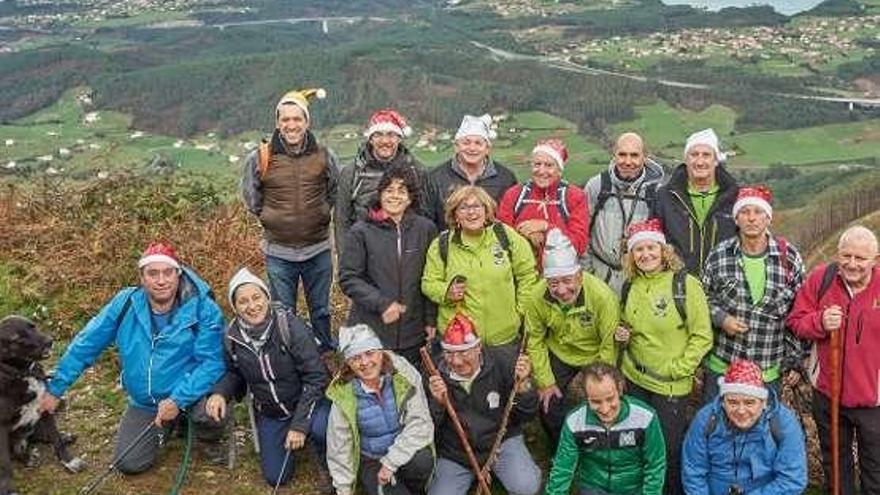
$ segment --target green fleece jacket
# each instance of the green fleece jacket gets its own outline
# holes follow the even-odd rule
[[[438,305],[437,329],[442,333],[456,312],[456,305],[446,298],[448,288],[456,276],[466,277],[465,298],[461,308],[475,323],[477,333],[484,345],[499,345],[511,343],[518,338],[525,301],[538,283],[534,257],[529,242],[513,229],[505,225],[504,229],[508,237],[510,256],[500,243],[491,227],[486,227],[477,239],[464,239],[458,230],[449,234],[447,263],[443,263],[439,250],[439,238],[435,239],[429,247],[421,284],[423,294]]]
[[[634,398],[623,395],[621,399],[621,408],[616,421],[609,427],[604,426],[587,404],[583,404],[570,413],[563,427],[559,443],[546,486],[545,495],[568,495],[573,481],[577,478],[577,489],[598,489],[609,495],[662,495],[666,468],[666,453],[664,437],[656,414],[648,405]]]
[[[583,272],[582,290],[575,304],[566,308],[550,295],[544,283],[538,285],[526,308],[526,327],[528,334],[527,351],[533,366],[535,383],[540,389],[556,384],[550,365],[549,356],[550,351],[563,362],[572,366],[582,366],[598,360],[614,365],[616,356],[613,335],[619,320],[619,302],[614,292],[603,282],[589,273]]]
[[[690,275],[686,276],[685,284],[687,321],[683,322],[676,308],[673,298],[673,271],[665,271],[658,274],[640,275],[633,279],[626,306],[622,311],[621,319],[631,327],[631,337],[622,361],[621,370],[628,379],[646,389],[662,395],[681,396],[689,394],[693,386],[694,374],[704,356],[712,347],[713,337],[707,300],[699,280]]]

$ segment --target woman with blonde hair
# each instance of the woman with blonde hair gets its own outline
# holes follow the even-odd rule
[[[510,227],[495,221],[496,204],[486,191],[477,186],[464,186],[452,193],[446,202],[445,217],[449,230],[443,232],[430,245],[421,284],[422,292],[438,306],[437,328],[444,329],[457,311],[465,312],[474,322],[484,345],[494,346],[512,344],[517,340],[522,321],[524,303],[538,283],[534,257],[529,242]]]
[[[627,381],[628,393],[652,406],[657,412],[665,437],[667,456],[666,494],[682,494],[680,474],[680,451],[688,423],[686,412],[687,399],[693,387],[695,374],[702,359],[712,346],[712,332],[707,300],[699,280],[683,270],[683,264],[665,238],[660,220],[655,218],[631,225],[628,231],[627,252],[622,259],[624,270],[628,278],[621,291],[621,325],[614,337],[623,346],[620,367]]]

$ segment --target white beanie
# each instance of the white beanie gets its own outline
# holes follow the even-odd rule
[[[543,257],[543,277],[548,278],[559,277],[571,275],[577,273],[581,269],[578,259],[577,253],[569,239],[558,228],[554,228],[547,231]]]
[[[721,163],[726,160],[726,155],[720,151],[719,140],[713,129],[709,128],[694,133],[688,137],[685,145],[684,154],[685,160],[691,148],[697,145],[705,145],[710,147],[714,152],[717,162]]]
[[[343,353],[343,357],[347,360],[365,352],[373,350],[380,350],[384,348],[380,340],[369,326],[363,323],[348,327],[341,327],[339,330],[339,349]]]
[[[455,135],[454,139],[457,140],[467,136],[476,136],[484,138],[488,143],[497,136],[495,131],[491,129],[492,118],[488,113],[478,117],[470,115],[465,115],[458,130]]]
[[[228,297],[231,308],[235,308],[234,299],[235,291],[244,284],[254,284],[264,291],[267,297],[270,297],[270,292],[263,280],[256,276],[245,267],[243,267],[233,276],[229,283]]]

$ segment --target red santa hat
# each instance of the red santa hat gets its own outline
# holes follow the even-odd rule
[[[146,248],[138,262],[138,268],[140,269],[151,263],[158,262],[166,263],[179,270],[180,266],[179,259],[173,247],[169,244],[161,242],[153,242]]]
[[[771,219],[772,217],[772,192],[765,186],[751,186],[747,187],[743,187],[739,189],[737,199],[732,210],[734,218],[742,208],[748,205],[753,205],[762,208]]]
[[[768,396],[768,391],[764,384],[761,368],[755,362],[741,359],[732,362],[723,376],[718,379],[720,395],[723,396],[729,393],[746,395],[760,399],[766,399]]]
[[[412,135],[412,129],[408,125],[406,120],[398,111],[391,109],[383,109],[373,113],[368,123],[367,129],[364,133],[364,137],[369,138],[373,133],[380,132],[393,132],[402,138]]]
[[[568,159],[568,153],[565,144],[561,140],[555,139],[546,139],[538,141],[532,151],[532,155],[539,153],[545,154],[551,157],[556,163],[560,170],[564,170],[565,165]]]
[[[662,221],[658,218],[651,218],[641,222],[631,224],[627,231],[628,236],[627,243],[627,250],[631,251],[637,243],[644,241],[653,241],[662,244],[666,244],[666,239],[663,230]]]
[[[474,323],[465,315],[461,313],[456,313],[452,320],[448,324],[441,343],[443,349],[449,351],[462,351],[467,350],[479,345],[480,340],[476,335],[474,331]]]

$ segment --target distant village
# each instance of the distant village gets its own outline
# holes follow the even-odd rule
[[[858,39],[872,39],[876,44],[880,44],[880,14],[871,16],[834,18],[804,18],[785,26],[776,27],[764,26],[730,29],[713,28],[687,29],[671,32],[657,32],[646,36],[628,37],[616,36],[608,38],[554,44],[548,43],[545,49],[550,54],[578,61],[604,55],[625,56],[619,60],[625,68],[627,59],[644,59],[661,57],[688,60],[697,60],[720,56],[742,61],[767,60],[777,58],[785,58],[793,62],[818,66],[830,63],[836,59],[852,57],[860,54],[869,55],[875,53],[875,48],[858,43]],[[518,34],[525,41],[541,42],[543,28],[534,28]]]

